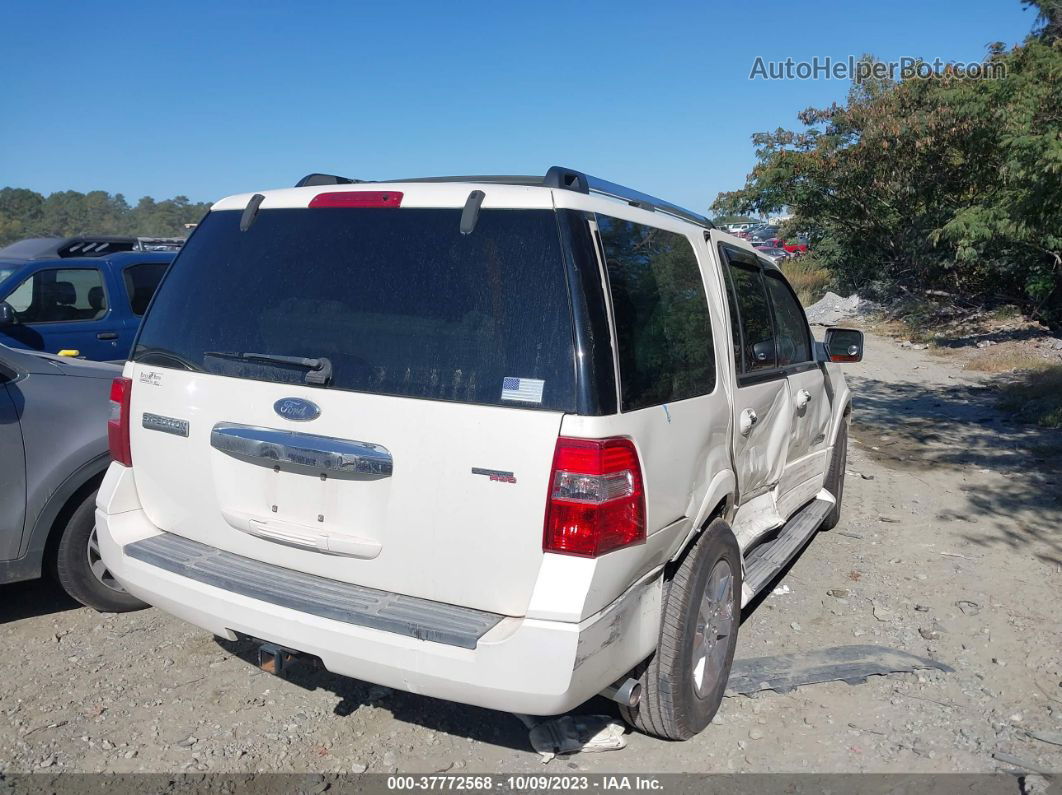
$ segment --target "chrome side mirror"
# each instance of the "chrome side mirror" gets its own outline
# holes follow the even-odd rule
[[[839,363],[852,363],[861,361],[863,357],[864,343],[864,336],[862,331],[854,329],[830,327],[826,331],[824,345],[829,361]]]

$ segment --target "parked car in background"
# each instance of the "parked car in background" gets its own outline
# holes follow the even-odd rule
[[[116,612],[145,606],[126,592],[107,571],[101,559],[95,533],[95,495],[109,463],[107,429],[111,383],[120,372],[118,365],[85,361],[0,346],[0,493],[0,584],[35,578],[49,568],[72,597],[101,611]]]
[[[104,563],[131,593],[221,637],[256,639],[267,671],[302,653],[317,658],[332,672],[418,693],[517,713],[560,714],[601,693],[618,702],[627,720],[646,733],[686,740],[707,726],[722,700],[737,641],[741,611],[822,528],[839,521],[851,397],[837,363],[862,358],[862,332],[833,328],[816,344],[797,297],[781,272],[748,244],[674,204],[558,166],[541,177],[460,177],[376,183],[313,174],[294,188],[228,197],[213,205],[160,287],[113,394],[112,463],[98,495],[97,524]]]
[[[183,241],[174,239],[97,237],[27,239],[0,249],[0,343],[19,348],[54,353],[62,351],[91,360],[122,360],[128,355],[138,324],[163,274]]]
[[[784,249],[780,248],[762,245],[754,245],[754,248],[773,263],[777,266],[783,261],[793,256]]]
[[[759,241],[765,240],[776,237],[779,232],[779,228],[776,226],[762,226],[750,231],[750,236],[752,240]]]
[[[739,232],[747,232],[758,224],[754,222],[739,222],[724,225],[723,229],[734,235]]]
[[[809,249],[809,241],[807,237],[803,236],[798,236],[783,243],[782,248],[791,254],[801,254],[806,253]]]

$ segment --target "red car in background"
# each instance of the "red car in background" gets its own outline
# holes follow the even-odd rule
[[[794,255],[806,253],[809,249],[808,239],[804,237],[797,237],[792,240],[787,242],[780,238],[770,238],[763,243],[770,247],[783,249],[787,252]]]

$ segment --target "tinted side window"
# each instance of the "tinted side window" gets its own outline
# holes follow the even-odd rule
[[[143,315],[166,269],[167,265],[163,263],[145,263],[130,266],[123,271],[123,280],[131,310],[137,316]]]
[[[775,320],[777,325],[776,348],[779,367],[806,362],[812,360],[809,332],[804,313],[781,275],[772,271],[768,271],[764,274],[774,311]]]
[[[740,316],[735,301],[733,281],[729,267],[723,269],[726,286],[726,292],[729,312],[736,373],[741,374],[743,365],[742,348],[742,337],[740,323]]]
[[[777,367],[774,348],[774,335],[768,301],[759,269],[731,261],[729,268],[739,310],[743,336],[742,347],[742,359],[745,373]]]
[[[715,387],[715,361],[709,314],[700,270],[690,241],[682,235],[605,216],[597,216],[605,256],[618,343],[623,410],[629,411],[710,393]]]
[[[5,298],[13,307],[19,320],[24,323],[58,322],[65,321],[94,320],[103,316],[108,308],[100,270],[92,268],[76,269],[58,269],[38,271],[21,283]]]

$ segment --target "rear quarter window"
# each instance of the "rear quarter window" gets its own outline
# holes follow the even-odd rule
[[[573,411],[575,403],[574,351],[571,320],[557,220],[553,211],[485,209],[471,235],[460,234],[461,209],[320,208],[262,210],[248,232],[239,231],[240,211],[210,212],[173,263],[143,323],[133,357],[138,361],[241,378],[301,384],[305,369],[213,356],[217,352],[247,352],[329,359],[333,367],[332,389],[471,403]]]
[[[597,219],[605,258],[617,336],[623,411],[630,411],[707,394],[715,388],[716,368],[709,313],[701,274],[692,245],[683,235],[606,216],[599,215]]]

